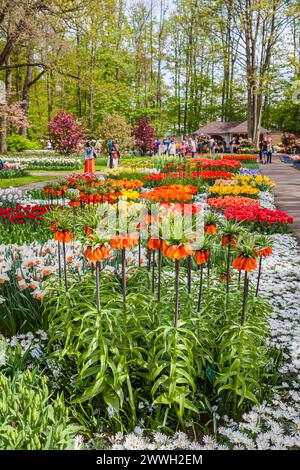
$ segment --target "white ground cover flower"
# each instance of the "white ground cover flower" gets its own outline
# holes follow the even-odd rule
[[[31,206],[48,204],[48,199],[35,199],[30,196],[29,191],[25,192],[20,189],[13,187],[8,187],[10,188],[0,189],[0,207],[7,203],[12,204],[18,203],[22,206],[30,205]],[[55,198],[53,204],[63,205],[64,201],[61,199],[56,200]],[[66,203],[68,203],[67,199]]]
[[[126,436],[112,438],[112,449],[150,449],[154,448],[162,450],[178,449],[257,450],[286,450],[300,447],[300,321],[299,317],[300,309],[300,252],[295,239],[290,235],[272,234],[274,244],[273,253],[270,257],[263,260],[263,268],[260,287],[260,295],[267,297],[273,309],[269,322],[271,333],[270,345],[284,350],[284,362],[280,370],[282,381],[280,391],[276,392],[271,403],[264,403],[258,406],[254,406],[250,412],[243,415],[241,422],[237,423],[227,417],[222,417],[223,425],[218,428],[218,443],[210,436],[204,436],[203,444],[192,442],[184,433],[176,433],[172,438],[160,432],[150,434],[132,433]],[[274,209],[272,193],[265,193],[262,199],[264,206]],[[256,282],[257,273],[252,273],[252,283]]]
[[[44,281],[53,274],[57,276],[59,271],[58,258],[58,247],[57,242],[52,239],[43,244],[37,242],[21,245],[12,244],[8,246],[4,244],[0,245],[0,283],[10,282],[13,278],[17,278],[19,289],[24,291],[28,289],[31,295],[40,301],[47,293],[44,287]],[[68,275],[70,279],[78,280],[78,276],[81,276],[87,268],[87,262],[84,257],[84,250],[80,242],[73,241],[66,244],[66,258]],[[134,247],[134,250],[128,251],[127,260],[127,270],[129,276],[132,266],[137,266],[138,262],[138,247]],[[141,260],[144,265],[146,261],[146,250],[142,247],[141,254]],[[114,272],[115,267],[111,265],[106,265],[103,270],[107,272]],[[120,265],[118,268],[120,273],[121,268]]]
[[[300,373],[300,322],[299,318],[300,306],[300,251],[297,245],[297,241],[290,235],[272,234],[274,244],[273,253],[270,257],[263,260],[263,268],[261,282],[261,295],[266,296],[273,309],[271,317],[269,321],[271,333],[270,345],[284,349],[284,362],[280,370],[282,377],[282,388],[275,395],[271,403],[253,407],[251,411],[243,416],[243,421],[239,423],[233,423],[227,426],[219,427],[218,431],[220,435],[226,438],[227,445],[231,448],[236,442],[236,437],[231,428],[236,426],[239,433],[254,440],[254,449],[276,449],[281,450],[292,449],[300,447],[300,395],[299,391],[300,385],[299,381]],[[253,281],[255,282],[257,273],[253,273]],[[244,443],[243,448],[248,448]]]
[[[261,207],[267,208],[273,210],[277,209],[276,208],[274,201],[274,196],[272,192],[260,192],[259,197],[259,199]]]
[[[52,157],[46,156],[31,157],[27,156],[20,158],[13,156],[6,156],[4,160],[8,163],[22,165],[23,168],[32,169],[49,170],[53,169],[58,170],[73,170],[81,168],[81,162],[80,158],[76,158],[61,156]]]

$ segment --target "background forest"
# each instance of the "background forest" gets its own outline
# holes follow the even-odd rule
[[[259,126],[300,133],[300,35],[299,0],[42,0],[0,0],[0,76],[9,103],[0,105],[1,151],[5,146],[6,136],[16,125],[20,134],[35,139],[47,136],[47,124],[61,108],[77,116],[89,131],[91,137],[98,138],[104,118],[114,112],[122,116],[132,125],[142,116],[150,117],[158,135],[168,132],[175,134],[188,134],[207,122],[214,120],[249,120],[249,136],[255,138]],[[18,105],[30,122],[29,128],[20,120],[14,123],[12,116],[18,113]]]

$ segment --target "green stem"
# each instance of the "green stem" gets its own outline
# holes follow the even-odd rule
[[[227,265],[226,282],[226,291],[228,294],[229,290],[229,286],[230,282],[229,283],[230,275],[230,266],[231,248],[231,244],[229,241],[228,246],[227,261]]]
[[[98,260],[96,263],[96,300],[97,310],[100,311],[100,263]]]
[[[153,250],[152,255],[152,293],[156,292],[155,291],[155,250]]]
[[[138,266],[141,267],[141,234],[139,230],[138,248]]]
[[[209,257],[207,263],[207,283],[209,289],[210,286],[210,281],[211,265],[211,254],[209,254]]]
[[[59,241],[58,242],[58,260],[59,274],[59,278],[61,281],[62,275],[61,258],[61,245]]]
[[[161,266],[162,252],[160,247],[158,254],[158,285],[157,298],[158,302],[160,302],[161,296]]]
[[[147,269],[149,273],[151,269],[151,253],[149,248],[147,248]]]
[[[240,320],[242,327],[244,324],[246,315],[248,299],[248,273],[249,272],[245,271],[244,281],[243,300],[242,308],[241,321]]]
[[[257,282],[256,291],[256,297],[258,296],[260,281],[262,269],[262,256],[260,256],[259,262],[259,266]]]
[[[67,271],[66,254],[66,250],[65,241],[63,241],[63,253],[64,269],[64,277],[65,289],[66,293],[68,291],[67,278]]]
[[[187,261],[187,288],[189,295],[191,292],[191,280],[192,282],[191,275],[191,256],[188,256]]]
[[[197,311],[200,312],[201,301],[202,297],[202,293],[203,279],[203,264],[201,264],[200,267],[200,280],[199,289],[198,304]]]
[[[122,289],[123,301],[124,307],[126,304],[126,250],[124,247],[122,250]]]
[[[176,259],[175,262],[175,306],[174,321],[174,325],[176,329],[178,325],[179,309],[179,260]]]
[[[240,288],[241,278],[241,271],[239,271],[238,278],[238,288]]]
[[[248,277],[248,273],[249,272],[245,271],[244,282],[243,301],[241,318],[240,325],[240,331],[238,351],[239,366],[238,367],[234,378],[233,389],[233,394],[232,411],[234,418],[237,413],[237,391],[239,383],[240,369],[240,365],[242,360],[243,346],[244,325],[245,323],[247,307],[249,282]]]

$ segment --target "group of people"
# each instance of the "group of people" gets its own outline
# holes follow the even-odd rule
[[[90,142],[86,142],[84,149],[84,158],[85,162],[84,169],[84,173],[95,173],[95,159],[97,158],[97,154],[95,148],[95,144]],[[110,140],[108,143],[108,152],[109,154],[107,164],[108,168],[114,168],[118,166],[121,156],[118,143],[116,140]]]
[[[114,168],[118,166],[121,156],[120,150],[119,149],[119,145],[117,141],[118,140],[110,140],[108,143],[108,149],[109,153],[107,165],[110,168]]]
[[[197,150],[197,145],[196,141],[192,138],[185,140],[184,139],[180,142],[172,140],[164,140],[162,143],[159,139],[155,141],[155,152],[158,154],[173,155],[177,155],[181,156],[185,158],[187,153],[191,153],[192,157],[196,156]]]
[[[260,141],[259,146],[259,162],[262,164],[272,163],[273,147],[271,138],[267,138]]]
[[[193,138],[188,138],[184,139],[180,142],[173,140],[164,140],[161,142],[160,140],[156,140],[154,145],[156,154],[174,155],[178,155],[184,157],[189,153],[194,157],[197,153],[201,153],[209,148],[210,153],[224,153],[226,150],[226,145],[225,141],[218,141],[213,138],[209,138],[205,141],[201,140],[197,140]]]
[[[185,159],[189,152],[193,158],[198,153],[202,153],[204,149],[209,148],[211,154],[218,153],[225,153],[226,149],[226,145],[225,141],[219,142],[212,137],[205,142],[201,140],[197,142],[194,138],[184,139],[180,142],[173,140],[155,141],[155,149],[156,153],[162,153],[168,155],[177,155]],[[84,149],[84,157],[85,161],[84,170],[85,173],[95,173],[95,160],[97,156],[94,143],[86,142]],[[261,164],[272,163],[273,147],[271,138],[263,138],[259,144],[259,160]],[[107,166],[110,168],[114,168],[118,166],[121,156],[118,143],[115,139],[108,142],[108,155]],[[230,151],[233,152],[234,147],[237,143],[234,138],[230,143]]]

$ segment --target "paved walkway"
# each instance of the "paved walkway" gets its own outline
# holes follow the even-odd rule
[[[274,190],[275,200],[276,205],[279,209],[288,213],[294,218],[293,231],[300,244],[300,171],[298,170],[290,164],[284,163],[279,158],[281,157],[274,155],[272,164],[264,165],[265,166],[259,165],[263,174],[268,176],[276,182],[276,186]]]
[[[43,188],[45,184],[52,182],[55,182],[55,180],[51,180],[51,176],[49,179],[50,180],[33,183],[31,183],[26,185],[18,186],[17,189],[19,189],[23,191],[27,191],[35,189],[39,189]]]

